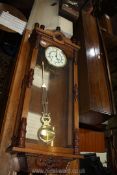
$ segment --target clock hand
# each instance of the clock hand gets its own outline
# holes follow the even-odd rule
[[[56,55],[57,53],[57,57],[56,57],[58,62],[59,64],[61,60],[59,55],[60,55],[57,49]]]
[[[55,56],[57,59],[57,49],[55,52]]]

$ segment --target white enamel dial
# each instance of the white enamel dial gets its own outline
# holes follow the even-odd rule
[[[50,64],[53,66],[58,67],[64,67],[66,65],[67,61],[67,59],[65,55],[62,50],[54,46],[51,46],[47,47],[47,48],[45,52],[45,56],[47,60],[49,63]]]

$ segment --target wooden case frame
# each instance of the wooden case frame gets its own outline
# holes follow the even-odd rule
[[[29,39],[29,43],[27,62],[25,69],[24,77],[22,83],[20,95],[19,102],[16,119],[15,126],[13,134],[12,145],[9,150],[13,153],[29,155],[30,159],[34,155],[38,157],[37,160],[42,154],[44,158],[43,162],[44,161],[46,160],[46,167],[48,166],[48,159],[52,158],[55,163],[57,161],[54,159],[62,159],[62,161],[67,160],[67,162],[72,161],[75,159],[83,158],[79,154],[79,118],[78,97],[78,65],[77,63],[79,46],[71,41],[71,40],[65,37],[60,31],[56,30],[54,31],[44,30],[44,26],[39,26],[41,27],[35,27]],[[29,108],[31,89],[33,78],[34,69],[36,62],[40,40],[43,40],[58,47],[61,47],[67,55],[73,59],[73,112],[74,110],[73,119],[73,148],[52,147],[48,146],[49,147],[44,146],[42,147],[35,143],[27,141],[26,138],[26,133],[27,115]],[[37,166],[40,167],[41,165]]]

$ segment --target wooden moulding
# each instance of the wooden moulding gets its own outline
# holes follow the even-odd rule
[[[42,26],[35,28],[33,31],[31,36],[29,40],[31,43],[35,43],[35,47],[39,46],[39,42],[36,41],[39,41],[40,39],[43,40],[43,39],[48,41],[48,43],[50,43],[59,47],[60,47],[60,43],[61,44],[61,48],[68,51],[69,53],[68,46],[70,50],[74,48],[75,49],[80,49],[80,46],[72,41],[68,38],[66,38],[66,37],[61,31],[55,30],[51,31],[53,30],[46,30],[48,29],[44,30],[44,29],[40,27]]]
[[[39,156],[40,155],[49,156],[53,156],[66,158],[77,159],[83,158],[84,157],[80,155],[76,155],[68,153],[52,152],[54,151],[48,152],[48,150],[41,150],[38,148],[39,149],[28,148],[24,147],[26,148],[13,147],[12,149],[12,153],[25,153],[31,155],[35,155]]]
[[[65,158],[72,159],[81,159],[85,157],[79,154],[75,155],[74,153],[74,149],[68,148],[58,147],[54,147],[48,146],[48,147],[43,145],[42,147],[42,145],[38,145],[35,143],[25,142],[25,149],[24,147],[20,148],[22,147],[13,147],[9,148],[9,150],[8,151],[15,154],[21,154],[19,153],[23,154],[23,153],[28,155],[37,156],[41,155],[46,156],[53,156]]]
[[[33,79],[34,69],[33,69],[35,65],[35,58],[37,57],[38,49],[34,48],[34,46],[29,43],[29,39],[27,42],[29,45],[29,47],[27,51],[27,58],[26,62],[27,62],[25,69],[23,78],[22,83],[22,90],[20,94],[19,105],[16,118],[16,125],[14,129],[14,134],[12,144],[14,146],[25,147],[26,131],[27,119],[27,115],[29,107],[30,96],[32,83]]]
[[[78,164],[79,160],[80,159],[74,160],[74,158],[67,158],[59,156],[55,156],[51,155],[49,156],[45,155],[45,156],[41,154],[40,155],[22,154],[18,154],[16,158],[15,156],[15,160],[19,160],[18,161],[14,161],[15,169],[16,171],[35,173],[53,173],[51,174],[56,173],[68,173],[72,172],[76,173],[76,170],[78,174],[79,168]]]

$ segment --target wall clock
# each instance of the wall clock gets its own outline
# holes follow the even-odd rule
[[[47,61],[48,59],[49,64],[53,65],[51,66],[60,67],[64,67],[67,61],[67,59],[65,55],[62,50],[54,46],[50,46],[46,48],[46,50],[45,54]]]
[[[75,161],[76,167],[78,171],[78,163],[76,163],[81,156],[79,154],[79,121],[78,98],[78,66],[77,62],[78,56],[79,45],[74,43],[58,30],[50,31],[52,30],[44,30],[44,26],[40,26],[35,28],[32,33],[29,40],[30,46],[29,59],[28,59],[22,86],[21,95],[19,102],[19,107],[17,112],[16,123],[14,130],[14,134],[11,149],[13,153],[20,155],[24,154],[25,160],[30,168],[25,171],[33,172],[34,168],[46,170],[54,168],[55,169],[61,169],[67,170],[70,165]]]

